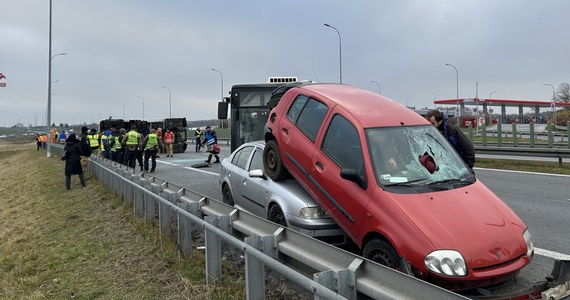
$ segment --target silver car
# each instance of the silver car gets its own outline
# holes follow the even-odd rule
[[[265,144],[262,140],[243,144],[228,157],[222,160],[219,180],[221,185],[224,203],[290,228],[323,241],[336,245],[345,244],[348,240],[343,231],[298,183],[293,179],[276,182],[264,175],[262,158]]]

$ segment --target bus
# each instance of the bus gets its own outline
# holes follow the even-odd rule
[[[268,106],[272,93],[276,88],[292,82],[297,82],[297,77],[269,77],[267,83],[251,84],[240,84],[232,86],[230,93],[230,97],[225,98],[225,102],[219,102],[218,109],[218,119],[228,119],[228,105],[231,104],[230,119],[231,117],[231,125],[230,144],[232,152],[243,143],[253,141],[264,139],[264,129],[268,116],[270,110]]]

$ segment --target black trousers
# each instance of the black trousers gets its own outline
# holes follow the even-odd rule
[[[70,189],[71,179],[71,175],[66,175],[65,183],[68,190]],[[79,178],[82,186],[85,186],[85,181],[84,176],[83,174],[79,174]]]
[[[144,154],[144,169],[145,171],[149,171],[149,159],[151,159],[151,172],[154,172],[156,168],[156,160],[157,150],[151,149],[145,149]]]

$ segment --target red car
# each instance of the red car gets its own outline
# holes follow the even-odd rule
[[[361,249],[364,257],[396,269],[405,269],[403,263],[409,264],[414,275],[428,281],[456,290],[489,285],[509,279],[530,262],[534,253],[531,236],[525,224],[508,206],[477,179],[448,142],[428,121],[413,111],[383,96],[348,85],[336,84],[302,84],[286,91],[269,115],[265,136],[266,144],[263,160],[267,175],[276,181],[292,176],[335,220]]]

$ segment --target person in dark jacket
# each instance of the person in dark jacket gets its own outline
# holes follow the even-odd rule
[[[474,167],[475,159],[475,153],[473,145],[460,129],[451,124],[447,123],[447,116],[443,113],[437,110],[430,110],[426,115],[426,119],[439,130],[439,131],[449,142],[457,152],[463,160],[467,166],[471,169]]]
[[[67,190],[70,190],[71,180],[71,175],[79,175],[80,182],[83,187],[85,186],[85,181],[82,168],[81,161],[81,156],[83,155],[83,151],[80,142],[77,138],[75,134],[70,134],[66,141],[66,145],[64,147],[64,155],[61,160],[65,160],[65,175],[66,177],[65,182]]]

